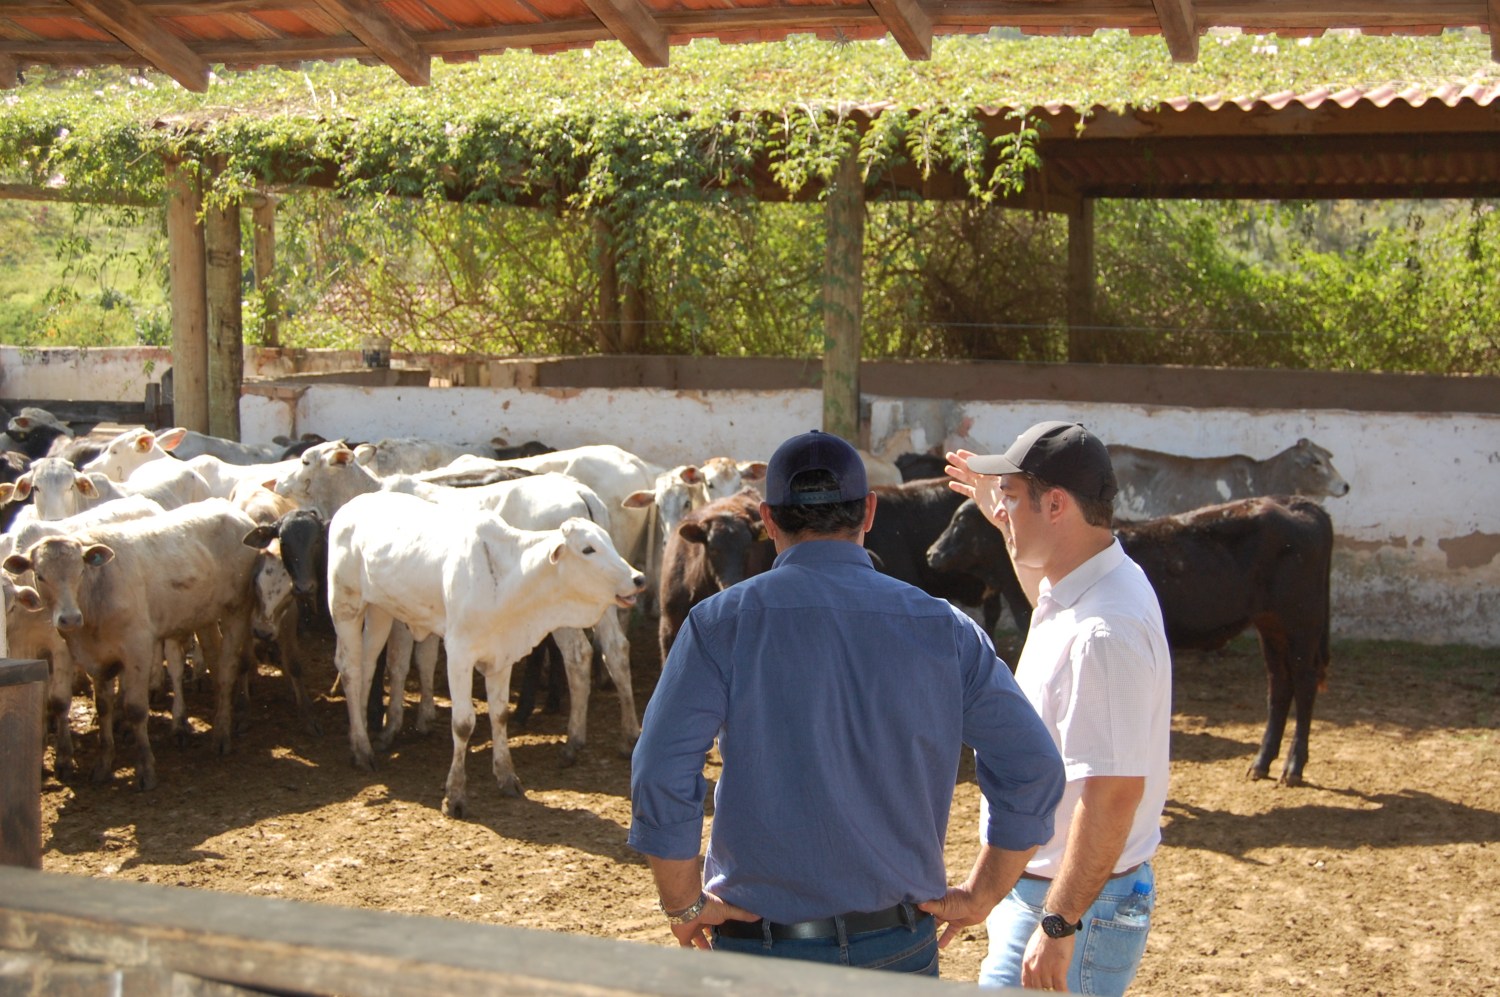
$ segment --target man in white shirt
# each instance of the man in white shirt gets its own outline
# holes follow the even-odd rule
[[[1064,760],[1067,788],[1056,812],[1054,837],[1037,850],[1015,888],[987,919],[990,947],[980,971],[981,986],[1017,986],[1091,994],[1123,994],[1137,973],[1150,924],[1118,922],[1114,911],[1141,882],[1155,902],[1152,859],[1160,840],[1159,820],[1167,795],[1171,709],[1171,663],[1158,601],[1142,570],[1128,557],[1110,529],[1116,481],[1104,443],[1079,424],[1045,421],[1023,432],[1003,455],[979,456],[963,449],[947,455],[952,488],[973,498],[1003,536],[1022,585],[1036,609],[1016,673],[1018,683],[1049,729]]]

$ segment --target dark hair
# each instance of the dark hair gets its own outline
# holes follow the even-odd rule
[[[1032,509],[1039,511],[1042,496],[1050,489],[1057,488],[1068,492],[1078,506],[1085,522],[1092,526],[1108,528],[1112,527],[1113,502],[1087,498],[1062,486],[1052,484],[1034,475],[1027,473],[1020,475],[1025,481]]]
[[[849,501],[802,505],[770,506],[770,517],[782,532],[793,536],[807,533],[822,535],[844,534],[856,531],[863,525],[866,505],[864,498]],[[838,491],[839,481],[830,471],[815,469],[795,474],[790,483],[790,489],[795,494],[824,491]]]

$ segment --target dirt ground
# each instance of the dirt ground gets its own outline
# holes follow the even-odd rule
[[[1135,994],[1500,994],[1500,919],[1492,913],[1500,887],[1500,652],[1349,642],[1335,644],[1329,689],[1318,701],[1305,788],[1289,789],[1243,778],[1263,727],[1264,677],[1256,645],[1243,637],[1221,656],[1183,656],[1176,666],[1172,785],[1157,868],[1160,904]],[[257,680],[251,726],[227,759],[213,756],[204,737],[182,749],[170,741],[165,713],[152,720],[161,786],[145,796],[130,787],[128,766],[111,785],[43,781],[45,870],[203,888],[670,944],[645,863],[624,845],[629,818],[627,761],[617,756],[619,713],[613,691],[596,691],[590,707],[590,747],[576,768],[558,767],[565,717],[541,715],[511,745],[527,799],[501,799],[488,772],[488,726],[481,720],[469,757],[470,820],[452,821],[438,812],[450,749],[444,700],[439,732],[424,739],[408,731],[372,777],[349,766],[344,703],[331,693],[331,645],[314,643],[309,683],[326,733],[315,737],[300,730],[281,679],[267,669]],[[949,874],[960,877],[976,852],[977,789],[968,770],[959,779],[949,843]],[[973,928],[943,955],[942,976],[973,981],[986,940]],[[633,630],[636,700],[643,705],[658,672],[652,632],[638,624]],[[210,715],[210,693],[189,696],[192,715]],[[86,773],[97,742],[85,732],[78,757]],[[85,730],[90,715],[79,699],[75,727]]]

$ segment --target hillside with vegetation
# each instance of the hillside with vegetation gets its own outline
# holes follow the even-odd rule
[[[63,188],[83,197],[160,201],[162,155],[224,156],[217,196],[276,183],[281,345],[346,345],[376,330],[401,349],[520,355],[586,353],[600,348],[598,220],[609,223],[632,337],[642,352],[806,356],[821,352],[822,208],[816,203],[757,203],[742,192],[751,162],[765,157],[789,194],[827,177],[854,132],[853,108],[884,108],[859,138],[866,177],[909,164],[958,172],[972,193],[963,203],[874,202],[868,212],[864,266],[865,357],[1064,359],[1066,222],[995,206],[995,196],[1021,183],[1032,152],[1027,127],[997,150],[980,132],[973,107],[1150,107],[1168,97],[1250,96],[1319,87],[1493,83],[1500,75],[1482,34],[1390,39],[1339,34],[1298,42],[1227,34],[1205,38],[1199,63],[1171,64],[1157,39],[1104,32],[1090,39],[940,38],[930,63],[909,63],[891,43],[836,44],[800,38],[778,45],[695,44],[674,50],[670,70],[643,70],[617,45],[541,58],[519,52],[458,66],[434,65],[432,87],[411,89],[387,71],[343,64],[216,75],[206,95],[189,94],[161,76],[119,70],[33,75],[0,108],[0,169],[5,179]],[[1097,312],[1108,361],[1500,373],[1500,243],[1495,202],[1102,202],[1097,206]],[[0,341],[44,345],[166,341],[165,248],[160,209],[0,202]],[[263,302],[247,278],[247,342],[263,338]],[[329,190],[304,186],[330,166],[337,166]]]

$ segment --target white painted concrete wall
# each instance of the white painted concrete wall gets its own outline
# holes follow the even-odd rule
[[[1462,413],[1416,414],[1313,410],[1200,410],[1117,404],[1072,404],[1018,399],[1005,403],[874,398],[870,400],[872,449],[900,429],[910,429],[912,449],[926,449],[966,422],[968,436],[983,447],[1002,450],[1022,429],[1044,418],[1071,418],[1087,423],[1106,440],[1199,457],[1238,453],[1265,458],[1306,436],[1332,451],[1335,465],[1352,486],[1349,496],[1326,500],[1338,538],[1334,567],[1334,630],[1339,636],[1500,646],[1500,416]],[[373,388],[320,384],[270,397],[250,393],[242,401],[242,434],[248,443],[309,431],[358,439],[421,434],[449,440],[539,440],[560,448],[596,442],[612,442],[666,467],[719,455],[764,459],[784,437],[821,425],[821,395],[815,390],[701,392],[656,389]],[[0,398],[139,398],[144,393],[144,363],[102,351],[100,361],[83,367],[81,356],[26,366],[15,348],[0,348]]]
[[[166,348],[59,348],[31,349],[4,345],[0,350],[0,399],[41,399],[82,400],[143,403],[147,383],[160,381],[161,373],[171,366],[171,350]]]

